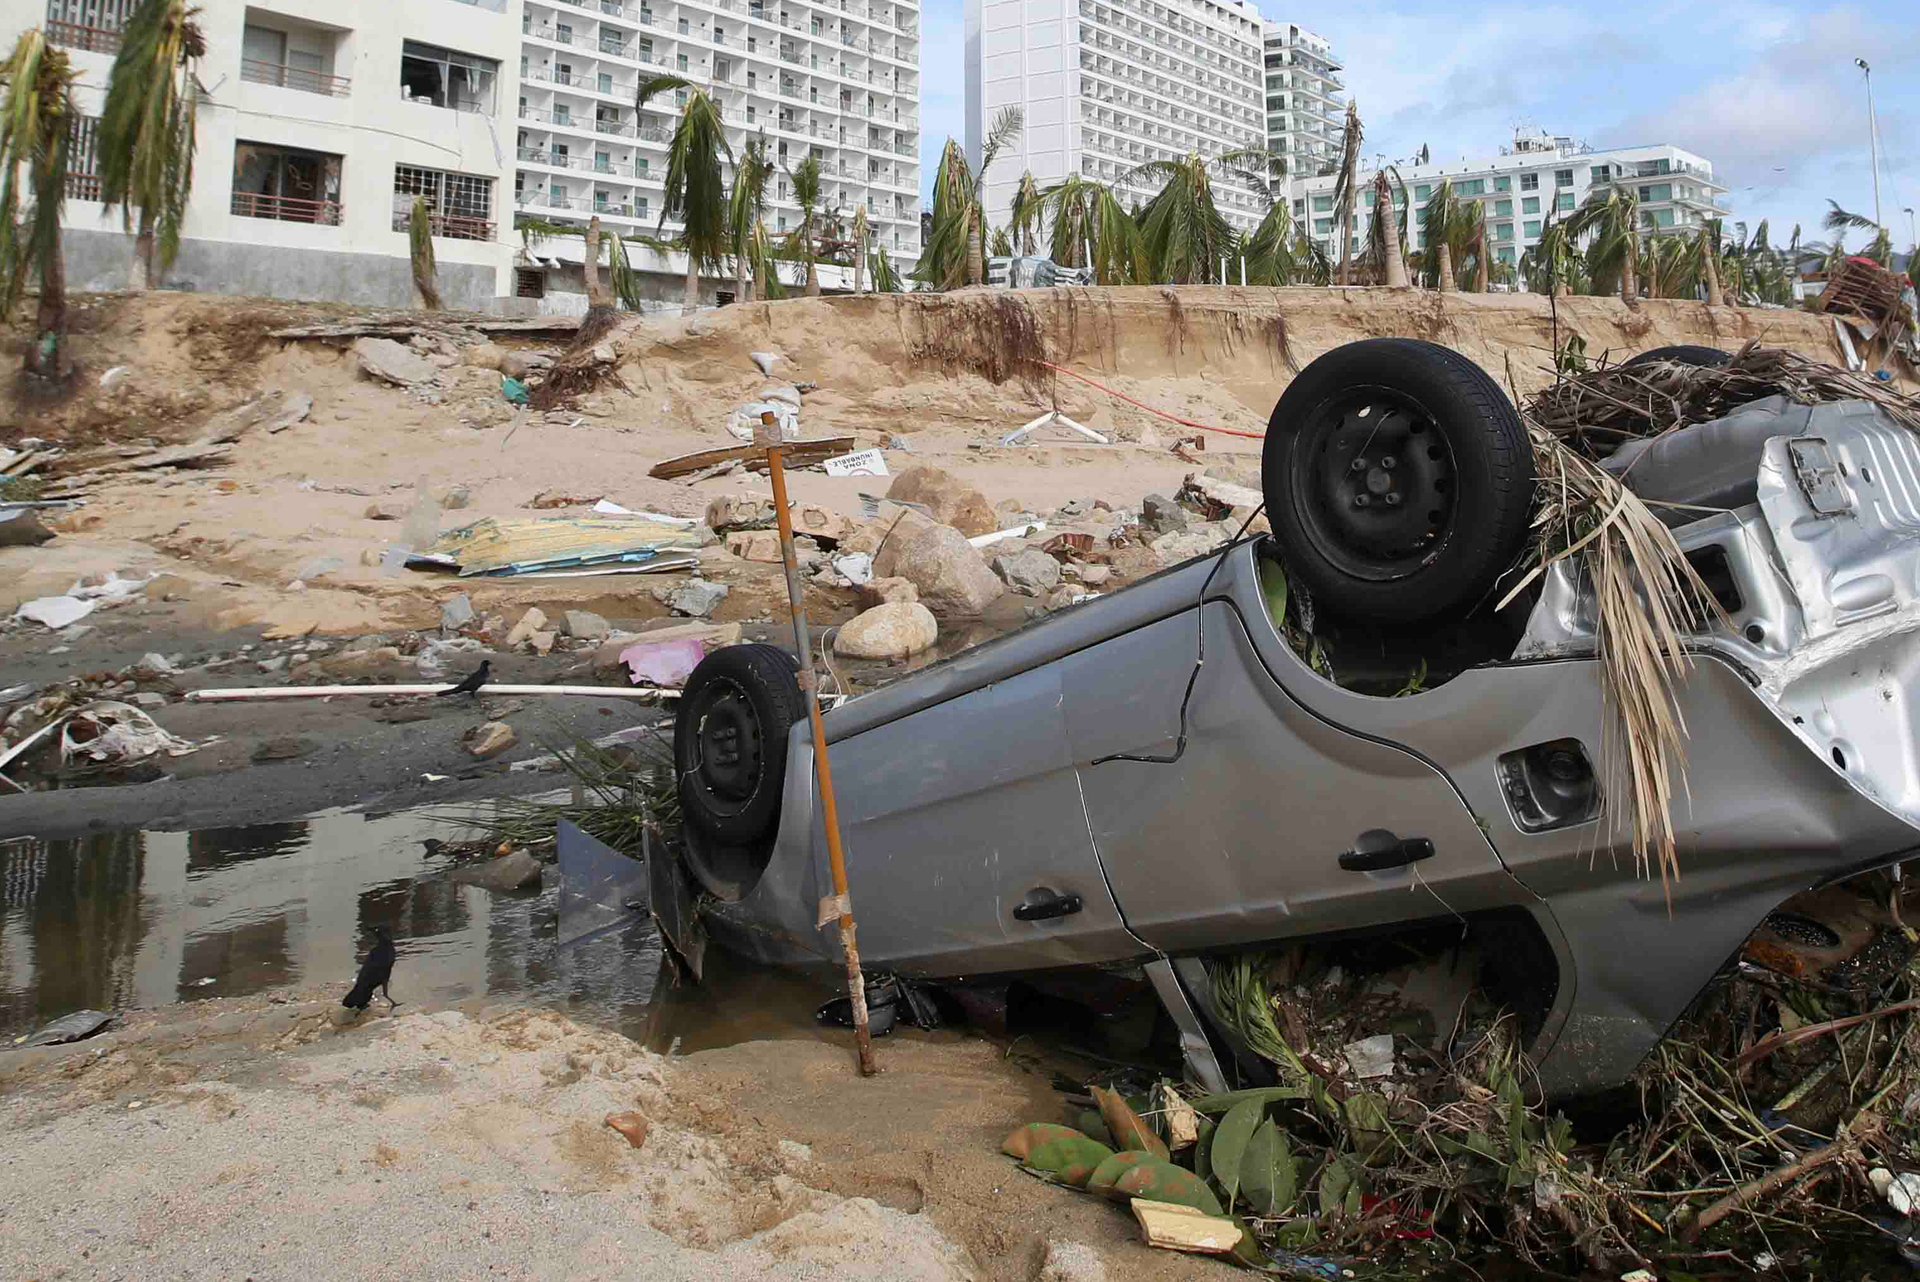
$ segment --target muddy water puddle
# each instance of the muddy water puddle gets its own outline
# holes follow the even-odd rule
[[[183,832],[128,832],[53,843],[27,839],[0,843],[0,1047],[76,1009],[148,1008],[310,984],[336,984],[345,993],[379,926],[390,928],[400,952],[391,987],[403,1010],[488,998],[538,1003],[665,1050],[678,1042],[682,1053],[767,1037],[821,1036],[811,1012],[832,993],[798,976],[753,967],[709,949],[705,984],[676,986],[662,975],[661,945],[648,915],[637,912],[633,924],[568,946],[558,946],[559,874],[549,865],[540,893],[500,894],[451,880],[456,860],[429,850],[428,838],[453,839],[464,834],[427,810],[376,814],[334,809],[294,822]]]

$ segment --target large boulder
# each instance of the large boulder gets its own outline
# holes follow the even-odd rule
[[[886,497],[898,502],[919,504],[926,507],[935,521],[956,528],[964,535],[975,536],[992,532],[998,528],[998,518],[983,493],[943,469],[924,465],[907,468],[894,481]]]
[[[852,658],[883,659],[903,658],[922,651],[933,645],[938,635],[937,622],[929,610],[918,602],[884,604],[865,611],[840,628],[834,640],[835,653]]]
[[[994,572],[1016,593],[1043,599],[1061,583],[1061,565],[1050,554],[1031,549],[996,557],[993,563]]]
[[[390,339],[363,337],[354,343],[352,349],[360,369],[368,377],[402,387],[432,380],[439,371],[433,364],[402,345]]]
[[[947,525],[931,525],[904,539],[898,531],[877,554],[873,569],[876,578],[903,577],[914,583],[924,604],[938,612],[957,615],[977,615],[1006,592],[1005,585],[996,577],[983,556],[958,529]]]

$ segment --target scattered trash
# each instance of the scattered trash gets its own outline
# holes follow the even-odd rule
[[[1244,1236],[1244,1231],[1230,1220],[1211,1216],[1187,1206],[1133,1198],[1131,1205],[1147,1244],[1152,1247],[1204,1254],[1226,1254],[1232,1252]]]
[[[725,426],[728,433],[738,440],[751,442],[764,415],[771,414],[779,429],[780,439],[784,442],[797,441],[800,435],[799,407],[784,400],[757,400],[741,403],[729,413]]]
[[[433,772],[424,772],[421,777],[424,782],[435,783],[447,781],[451,776],[432,773]]]
[[[578,496],[559,490],[545,490],[538,494],[525,505],[529,508],[547,510],[575,507],[595,507],[604,500],[599,496]]]
[[[620,659],[629,672],[631,684],[678,688],[684,686],[686,679],[707,653],[708,646],[698,638],[650,642],[642,641],[621,650]]]
[[[1394,1070],[1394,1042],[1392,1034],[1381,1034],[1349,1043],[1344,1047],[1343,1054],[1347,1066],[1352,1075],[1362,1080],[1390,1075]]]
[[[147,713],[132,704],[104,699],[76,711],[64,723],[61,745],[62,763],[88,762],[101,765],[126,765],[162,754],[174,758],[198,751],[197,746],[160,728]]]
[[[1885,1167],[1877,1167],[1869,1172],[1869,1180],[1877,1195],[1885,1199],[1895,1212],[1904,1217],[1912,1214],[1916,1205],[1920,1205],[1920,1174],[1907,1172],[1896,1175]]]
[[[672,587],[656,587],[653,592],[655,599],[667,605],[677,614],[698,618],[707,617],[729,593],[729,586],[697,578],[693,578],[682,584]]]
[[[1047,529],[1047,523],[1043,521],[1032,522],[976,536],[967,540],[976,548],[985,547],[1005,540],[1023,538]]]
[[[199,987],[211,986],[217,982],[215,977],[204,977],[194,982],[194,986]]]
[[[39,518],[37,506],[22,504],[0,504],[0,546],[37,546],[57,536],[44,525]]]
[[[530,405],[531,394],[527,384],[520,379],[509,376],[503,376],[501,383],[502,396],[511,404],[524,407]]]
[[[773,365],[784,358],[778,354],[769,352],[749,352],[749,358],[756,366],[764,376],[771,376]]]
[[[117,365],[110,368],[103,373],[98,384],[102,390],[112,390],[119,386],[131,371],[131,367],[127,365]]]
[[[24,603],[16,610],[15,617],[27,621],[40,623],[51,629],[60,629],[88,616],[97,608],[98,601],[84,600],[68,595],[33,599]]]
[[[868,553],[855,553],[833,558],[830,562],[831,568],[854,586],[863,586],[873,581],[873,555]]]
[[[736,464],[753,471],[764,472],[767,468],[764,448],[746,444],[738,446],[709,449],[665,460],[655,465],[647,474],[654,479],[672,479],[702,472],[717,476],[727,464]],[[783,463],[790,469],[823,463],[826,458],[846,453],[856,447],[858,441],[852,435],[806,440],[787,440],[782,447]]]
[[[514,747],[517,742],[517,736],[509,724],[492,720],[472,728],[463,734],[461,741],[471,756],[482,760]]]
[[[17,1038],[13,1044],[13,1048],[31,1048],[75,1042],[95,1035],[115,1020],[116,1016],[106,1012],[88,1009],[74,1012],[53,1021],[34,1033]]]
[[[865,476],[884,477],[891,475],[883,454],[877,449],[868,449],[824,460],[823,466],[827,475],[837,477]]]
[[[604,1124],[620,1133],[634,1149],[644,1145],[649,1129],[649,1120],[643,1115],[635,1110],[616,1114],[608,1114],[604,1120]]]

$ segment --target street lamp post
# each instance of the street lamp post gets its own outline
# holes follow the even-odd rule
[[[1870,154],[1872,166],[1876,224],[1884,228],[1881,212],[1877,152],[1877,132],[1871,87],[1871,67],[1865,59],[1856,57],[1854,64],[1862,70],[1865,83],[1869,121]]]
[[[1920,247],[1920,232],[1916,231],[1915,207],[1906,207],[1902,210],[1909,215],[1910,237],[1910,247]],[[1910,264],[1910,270],[1920,270],[1920,265]]]

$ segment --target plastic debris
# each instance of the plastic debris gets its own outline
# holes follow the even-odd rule
[[[1357,1078],[1365,1079],[1390,1075],[1394,1069],[1394,1044],[1392,1034],[1381,1034],[1347,1044],[1342,1050],[1349,1069]]]
[[[16,618],[39,623],[53,629],[65,628],[90,614],[97,608],[97,602],[66,595],[33,599],[22,604],[16,611]]]
[[[752,442],[763,414],[772,414],[779,428],[781,441],[796,441],[801,433],[798,407],[783,400],[758,400],[741,403],[728,414],[726,429],[730,435],[743,442]]]
[[[511,404],[522,406],[530,406],[530,390],[525,382],[511,376],[503,376],[501,387],[503,397]]]
[[[873,556],[868,553],[856,553],[834,558],[830,563],[834,571],[855,586],[862,586],[871,582],[873,578]]]
[[[1908,1172],[1896,1175],[1886,1168],[1874,1168],[1869,1174],[1869,1180],[1878,1195],[1885,1199],[1895,1212],[1903,1216],[1911,1215],[1916,1205],[1920,1205],[1920,1174]]]
[[[783,358],[778,354],[769,352],[749,352],[749,358],[764,375],[771,377],[773,365]]]
[[[197,746],[162,729],[146,712],[130,704],[109,700],[96,702],[75,712],[63,725],[60,756],[64,764],[77,762],[105,765],[130,765],[160,754],[175,758],[197,751]]]
[[[117,1017],[109,1013],[88,1009],[74,1012],[51,1022],[33,1034],[20,1037],[12,1044],[16,1047],[40,1047],[74,1042],[91,1036],[101,1031]]]
[[[621,651],[620,660],[630,672],[630,684],[680,688],[705,655],[708,647],[698,639],[677,640],[637,643]]]

